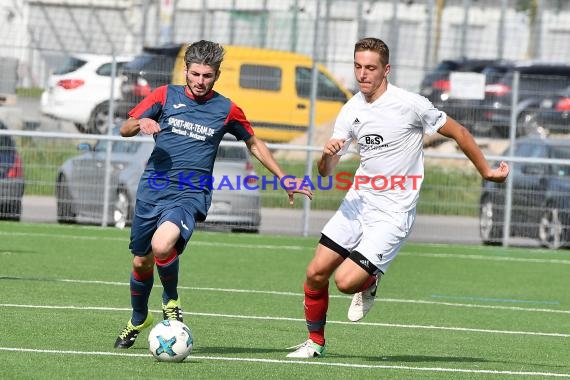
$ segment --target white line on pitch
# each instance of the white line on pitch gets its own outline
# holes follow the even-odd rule
[[[503,330],[485,329],[427,325],[379,323],[373,322],[358,322],[358,325],[365,326],[415,329],[438,330],[468,332],[498,334],[520,335],[531,336],[540,336],[570,338],[570,334],[542,332]],[[90,307],[67,305],[69,306],[45,305],[7,304],[0,304],[0,307],[22,308],[35,309],[57,309],[64,310],[95,311],[129,311],[132,309],[124,308],[100,307]],[[284,321],[305,322],[306,319],[286,317],[256,316],[232,314],[209,313],[191,312],[184,312],[188,315],[222,318],[231,318],[238,319]],[[354,322],[329,320],[327,324],[354,325]],[[154,313],[161,313],[161,310],[150,310]]]
[[[197,240],[193,240],[190,244],[197,246],[213,246],[237,248],[258,249],[294,250],[313,250],[312,247],[306,247],[298,245],[283,245],[261,244],[248,244],[236,243],[212,242]],[[121,237],[86,236],[80,235],[54,234],[48,233],[33,233],[11,232],[6,232],[0,231],[0,235],[19,236],[25,237],[28,236],[65,239],[86,240],[90,240],[119,241],[127,243],[129,238]]]
[[[475,255],[465,254],[451,254],[432,252],[409,252],[404,249],[399,255],[404,256],[409,256],[452,259],[463,259],[489,261],[498,261],[527,263],[546,264],[555,264],[570,265],[570,260],[560,259],[549,259],[527,258],[500,256]],[[313,248],[299,245],[260,244],[240,243],[230,243],[193,240],[189,243],[196,246],[221,247],[236,247],[250,249],[271,249],[275,252],[284,251],[299,251],[308,250],[312,252]],[[6,235],[11,237],[18,236],[24,237],[29,236],[66,239],[89,240],[122,241],[126,243],[128,239],[121,237],[89,236],[62,234],[40,233],[12,232],[8,232],[0,231],[0,235]]]
[[[421,257],[440,258],[445,258],[464,259],[475,260],[496,261],[515,262],[528,263],[551,264],[559,264],[570,265],[570,260],[556,259],[548,259],[526,258],[515,257],[499,256],[474,255],[456,254],[455,253],[449,254],[440,253],[420,252],[407,252],[403,251],[400,255],[409,256]]]
[[[570,314],[570,310],[565,310],[541,308],[529,308],[514,306],[491,305],[460,303],[425,300],[393,299],[395,298],[378,298],[379,302],[403,303],[457,307],[481,309],[489,309],[513,311],[538,312],[560,314]],[[275,291],[244,289],[210,288],[212,287],[196,287],[178,286],[179,290],[205,291],[250,294],[262,294],[284,296],[304,297],[302,293]],[[30,278],[15,276],[9,276],[0,274],[0,278],[26,280],[42,280],[56,282],[106,285],[115,286],[130,286],[125,282],[104,281],[96,280],[62,279],[40,278]],[[329,295],[330,298],[351,298],[351,296],[343,295],[333,295]]]
[[[323,366],[369,369],[384,369],[429,372],[466,373],[475,374],[488,374],[499,375],[522,376],[536,376],[551,377],[570,378],[570,374],[549,372],[513,371],[491,370],[477,370],[456,368],[434,367],[419,367],[395,365],[383,365],[361,364],[319,361],[286,360],[254,358],[225,357],[221,356],[210,356],[190,355],[187,360],[202,360],[233,361],[257,363],[310,365]],[[103,356],[144,357],[150,357],[150,354],[143,354],[119,352],[115,352],[60,350],[34,349],[4,347],[0,347],[0,351],[21,352],[72,355]]]

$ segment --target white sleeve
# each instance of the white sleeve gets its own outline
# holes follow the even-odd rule
[[[435,108],[431,102],[426,98],[420,95],[416,95],[414,100],[413,105],[418,116],[425,134],[431,135],[438,131],[445,123],[447,119],[446,113]]]
[[[344,155],[347,151],[353,139],[352,128],[351,123],[347,120],[347,116],[345,111],[346,107],[343,107],[339,113],[335,122],[332,138],[337,139],[344,139],[345,141],[343,148],[336,155]]]
[[[432,135],[440,129],[444,125],[447,120],[447,116],[445,112],[439,110],[433,107],[424,112],[423,114],[420,114],[420,118],[422,125],[424,129],[424,133],[428,135]]]

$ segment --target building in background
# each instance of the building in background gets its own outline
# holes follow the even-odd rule
[[[570,2],[558,0],[540,0],[529,2],[513,0],[217,0],[13,0],[0,3],[0,34],[4,37],[0,49],[0,57],[18,58],[19,87],[43,87],[50,71],[69,53],[136,54],[144,47],[167,42],[187,42],[200,39],[211,39],[226,44],[260,47],[297,52],[315,57],[332,70],[339,80],[352,87],[352,51],[354,42],[360,37],[370,35],[382,38],[392,47],[393,83],[417,91],[423,74],[440,60],[465,56],[472,58],[537,59],[547,61],[570,61]],[[318,35],[319,41],[313,42],[313,35]]]

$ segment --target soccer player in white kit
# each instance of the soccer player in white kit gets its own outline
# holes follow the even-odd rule
[[[351,143],[355,143],[360,156],[360,164],[355,174],[353,183],[338,210],[324,227],[312,261],[308,264],[304,286],[304,307],[309,339],[299,345],[289,348],[295,350],[286,357],[297,358],[323,357],[325,352],[325,337],[324,332],[329,299],[328,295],[329,279],[333,273],[336,286],[341,292],[354,295],[348,313],[348,319],[355,322],[363,318],[373,305],[379,280],[386,271],[411,232],[416,213],[416,207],[424,173],[423,156],[423,135],[437,132],[454,140],[485,180],[504,182],[508,175],[510,167],[502,161],[496,169],[491,168],[472,136],[463,126],[437,109],[425,98],[392,85],[386,80],[390,70],[388,45],[376,38],[363,38],[354,45],[354,72],[360,91],[345,104],[337,117],[332,137],[325,145],[317,167],[321,176],[330,176]]]

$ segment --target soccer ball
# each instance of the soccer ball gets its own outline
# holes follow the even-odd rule
[[[175,362],[181,362],[191,353],[193,346],[193,337],[189,328],[183,323],[176,320],[164,320],[154,326],[150,332],[148,337],[149,349],[151,353],[158,361]]]

